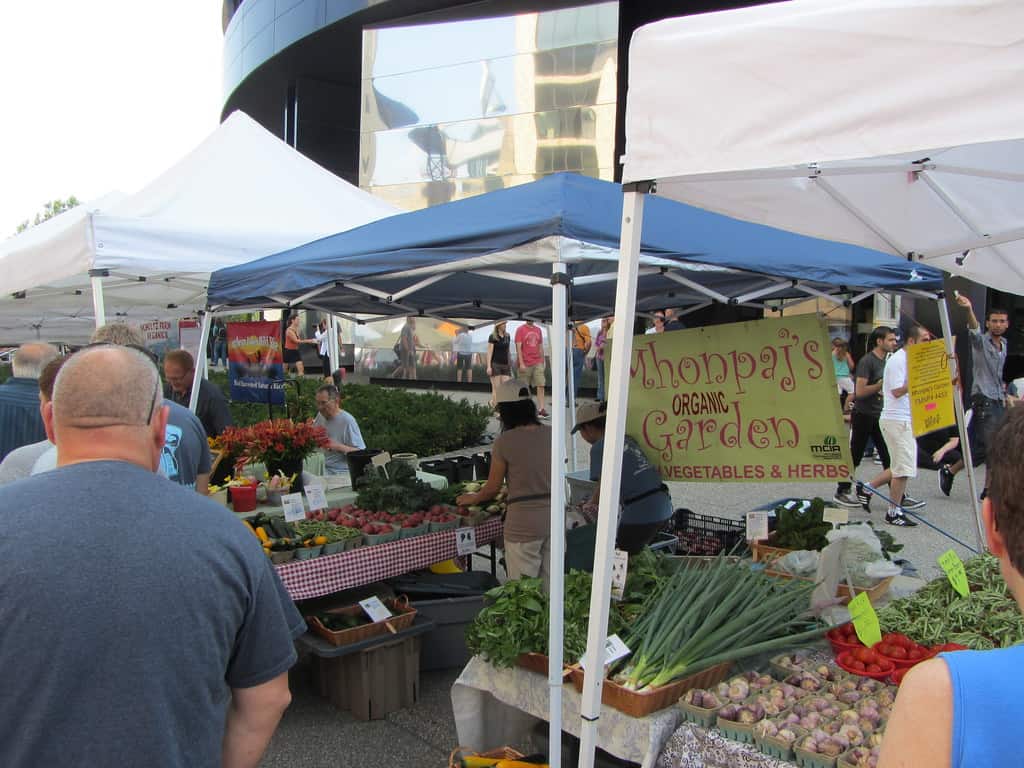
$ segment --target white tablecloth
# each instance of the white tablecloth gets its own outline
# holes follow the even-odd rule
[[[547,678],[521,668],[497,669],[479,657],[473,657],[453,685],[451,694],[459,744],[482,750],[504,745],[523,744],[537,720],[547,720],[549,712],[549,695]],[[675,706],[642,718],[634,718],[602,705],[598,733],[598,747],[620,758],[641,764],[645,768],[653,768],[664,745],[682,720],[681,712]],[[563,730],[579,736],[581,695],[568,683],[562,686],[562,708]]]

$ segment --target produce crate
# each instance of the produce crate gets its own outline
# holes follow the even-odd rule
[[[709,728],[715,724],[719,707],[713,708],[706,708],[697,706],[686,702],[685,696],[679,700],[679,706],[683,714],[684,720],[688,721],[706,728]]]
[[[423,535],[429,532],[429,523],[425,521],[425,522],[418,526],[406,528],[405,527],[399,528],[399,538],[402,539],[411,538],[417,536]]]
[[[271,562],[276,565],[283,564],[292,561],[295,555],[295,550],[285,550],[283,551],[272,551],[270,555]]]
[[[719,716],[716,720],[716,726],[722,733],[728,739],[742,743],[750,744],[754,743],[753,729],[755,724],[740,723],[724,719]]]
[[[452,530],[460,525],[460,518],[456,515],[456,519],[452,521],[443,523],[431,521],[429,523],[429,532],[434,533],[440,531]]]
[[[746,525],[740,521],[696,513],[686,509],[677,509],[671,521],[672,533],[678,538],[677,553],[693,555],[717,555],[723,551],[727,554],[740,554],[745,548]]]
[[[294,550],[294,558],[297,560],[308,560],[320,556],[322,549],[322,544],[310,547],[299,547]]]
[[[473,750],[467,747],[459,746],[450,754],[449,761],[449,768],[463,768],[463,758],[473,756],[471,757],[493,758],[505,760],[519,760],[525,756],[523,754],[507,746],[492,750],[480,753]]]
[[[797,747],[794,751],[794,762],[801,768],[835,768],[837,761],[837,757],[830,757],[816,753],[808,752]]]
[[[330,555],[337,554],[344,551],[346,540],[337,540],[339,541],[334,541],[324,544],[321,554],[325,556]]]
[[[794,746],[773,737],[760,737],[755,734],[754,739],[754,743],[762,753],[783,761],[792,762],[794,755]],[[808,733],[807,731],[798,727],[791,728],[797,736],[797,741]]]
[[[547,677],[549,673],[549,657],[544,654],[530,652],[519,655],[516,660],[516,665],[522,668],[540,675]],[[562,673],[563,683],[569,676],[572,669],[568,666],[563,666]]]
[[[363,534],[362,539],[365,546],[372,546],[384,543],[387,543],[398,540],[400,535],[400,527],[395,525],[391,524],[392,529],[392,533],[376,534]]]
[[[602,686],[602,703],[630,716],[639,718],[676,704],[685,692],[693,688],[709,688],[726,679],[732,667],[732,662],[725,662],[656,688],[644,691],[634,691],[606,678]],[[582,694],[585,674],[581,667],[575,665],[570,668],[570,677],[576,690]]]
[[[342,646],[392,632],[403,630],[410,626],[415,618],[417,610],[409,605],[408,599],[404,597],[383,601],[395,615],[384,621],[375,622],[343,630],[330,630],[315,616],[306,617],[309,629],[322,637],[334,646]],[[351,605],[326,611],[326,613],[354,616],[363,614],[363,609],[358,605]]]
[[[415,705],[419,700],[419,676],[420,636],[389,640],[385,638],[378,644],[370,648],[340,657],[317,659],[321,690],[336,708],[350,711],[355,718],[363,721],[380,719],[397,710]]]
[[[770,563],[775,561],[796,550],[792,549],[772,546],[769,544],[758,541],[755,541],[750,544],[753,562],[761,562]],[[769,543],[772,537],[769,537]]]

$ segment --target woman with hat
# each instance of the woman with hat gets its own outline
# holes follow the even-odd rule
[[[620,491],[621,507],[617,537],[617,547],[631,554],[639,553],[655,536],[673,514],[671,497],[657,470],[646,457],[635,440],[627,435],[624,440]],[[584,505],[584,515],[590,516],[595,514],[600,491],[600,481],[606,423],[606,404],[602,402],[580,404],[576,412],[576,423],[572,432],[578,432],[590,446],[590,479],[598,483],[589,502]]]
[[[465,493],[456,498],[456,503],[462,506],[483,505],[496,496],[505,480],[508,484],[508,497],[504,533],[506,567],[510,580],[525,577],[540,577],[547,591],[550,575],[550,548],[551,428],[538,420],[536,407],[527,384],[517,380],[509,380],[498,385],[495,394],[502,431],[495,439],[492,446],[490,472],[484,487],[477,493]]]

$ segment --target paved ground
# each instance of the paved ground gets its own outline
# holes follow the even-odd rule
[[[347,713],[338,711],[314,693],[308,682],[308,667],[301,663],[292,674],[294,701],[277,732],[262,764],[268,767],[309,768],[323,766],[435,768],[447,765],[448,754],[457,743],[448,692],[459,670],[422,673],[418,706],[391,714],[384,720],[366,723],[356,721]],[[684,506],[698,512],[740,519],[746,511],[772,500],[787,497],[830,498],[835,487],[819,483],[752,484],[670,483],[676,507]],[[910,482],[908,493],[929,503],[920,515],[974,547],[976,542],[966,475],[957,476],[950,498],[941,494],[935,472],[921,470],[917,479]],[[911,562],[926,580],[941,575],[935,559],[951,546],[965,559],[970,553],[923,524],[910,530],[885,526],[905,548],[901,555]],[[884,504],[876,499],[873,515],[851,509],[851,520],[869,519],[884,526]],[[859,476],[867,480],[880,468],[869,461],[861,464]],[[576,452],[580,469],[588,465],[587,448],[581,441]],[[486,393],[452,393],[475,402],[487,402]],[[498,428],[492,421],[492,433]]]

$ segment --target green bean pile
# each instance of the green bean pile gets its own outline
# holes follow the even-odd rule
[[[998,559],[986,553],[964,562],[971,593],[966,599],[957,594],[945,576],[930,582],[913,596],[895,600],[877,612],[882,632],[901,632],[920,644],[931,645],[949,642],[956,643],[978,650],[1006,647],[1024,641],[1024,618],[1000,573]]]
[[[342,541],[352,538],[358,538],[362,536],[361,532],[355,529],[344,526],[337,525],[333,522],[309,520],[301,520],[291,523],[292,527],[299,536],[304,538],[308,537],[323,536],[330,542]]]

